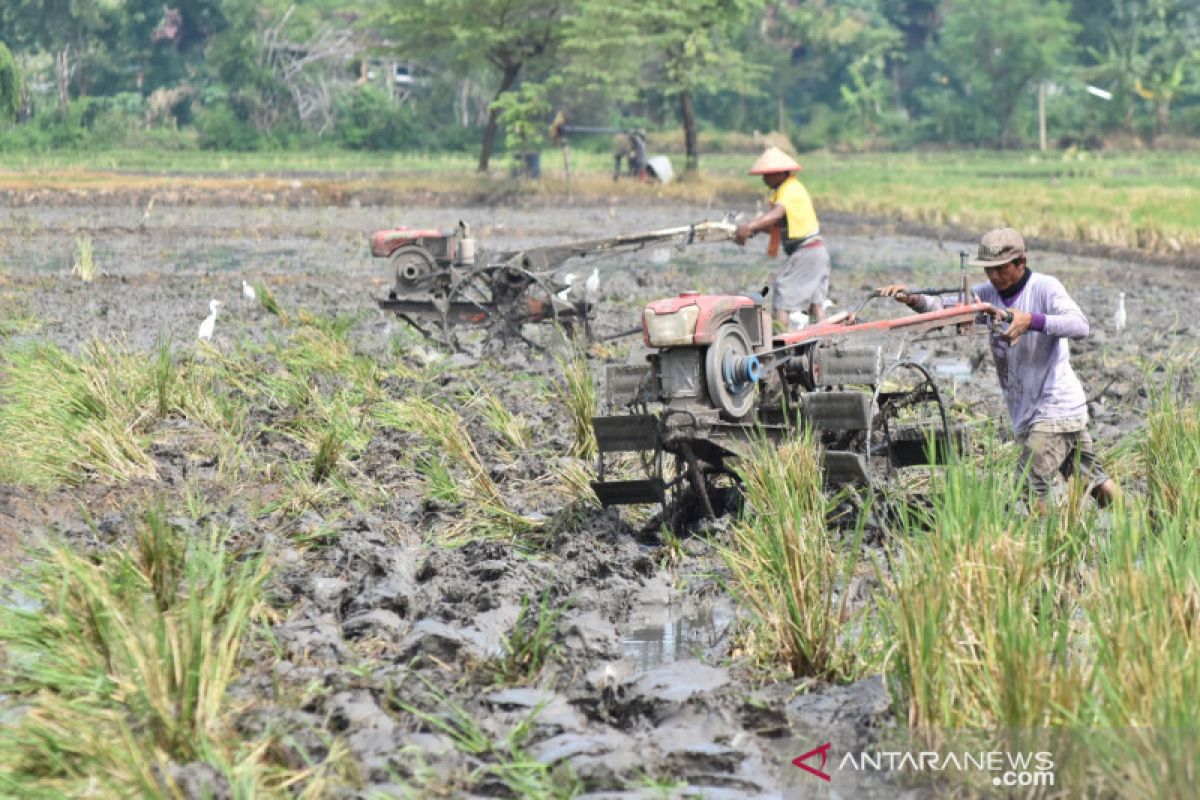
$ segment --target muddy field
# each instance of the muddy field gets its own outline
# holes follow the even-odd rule
[[[170,498],[174,523],[198,532],[223,525],[245,545],[266,548],[275,567],[269,586],[275,615],[232,691],[247,707],[239,726],[250,735],[269,726],[303,759],[320,759],[339,741],[347,765],[336,793],[360,797],[425,794],[513,796],[511,785],[489,777],[466,779],[485,757],[471,754],[411,709],[437,714],[459,707],[496,742],[521,731],[521,751],[548,765],[568,765],[589,797],[700,796],[715,798],[895,795],[900,790],[881,777],[868,786],[827,788],[791,765],[791,759],[828,740],[841,749],[867,746],[898,724],[882,679],[876,675],[845,687],[776,679],[738,658],[739,613],[720,587],[721,566],[705,536],[691,536],[669,553],[643,518],[587,506],[562,487],[573,438],[554,357],[518,344],[503,349],[477,342],[471,355],[445,359],[398,332],[401,325],[373,307],[390,280],[384,262],[368,257],[369,232],[396,224],[448,229],[459,219],[471,222],[483,247],[503,249],[718,219],[725,208],[594,206],[565,208],[439,208],[29,207],[0,209],[0,287],[5,345],[36,338],[77,352],[94,338],[146,353],[166,338],[186,358],[211,298],[224,302],[212,343],[219,352],[284,335],[280,318],[241,297],[242,280],[268,285],[286,312],[353,318],[354,349],[382,363],[437,364],[446,396],[481,381],[531,428],[533,445],[525,453],[504,453],[477,415],[465,415],[484,462],[511,509],[534,523],[547,520],[536,548],[490,540],[446,548],[430,541],[465,512],[432,499],[404,455],[413,442],[401,435],[378,436],[352,464],[357,475],[379,489],[371,502],[264,511],[279,485],[222,487],[212,465],[193,452],[187,430],[172,436],[169,418],[154,432],[157,479],[118,485],[98,479],[58,490],[0,488],[0,516],[6,572],[21,562],[19,545],[49,534],[90,550],[125,546],[138,502],[153,495]],[[1072,344],[1074,364],[1092,401],[1093,430],[1103,451],[1137,426],[1147,398],[1141,365],[1156,354],[1195,340],[1189,275],[1182,270],[1034,251],[1030,265],[1061,278],[1093,323],[1089,340]],[[761,237],[744,250],[729,243],[602,260],[600,335],[631,328],[641,303],[684,289],[743,292],[766,284],[770,268]],[[831,294],[837,307],[852,306],[872,287],[888,282],[951,285],[958,281],[958,241],[866,234],[861,226],[837,220],[825,226],[834,264]],[[967,419],[1004,415],[983,337],[923,354]],[[552,636],[556,650],[535,681],[506,683],[481,666],[502,657],[523,605],[556,607]],[[228,789],[202,764],[178,765],[179,784],[222,795]],[[82,234],[90,237],[100,277],[86,284],[69,272]],[[593,351],[592,370],[599,378],[604,359],[626,360],[636,340],[620,339]],[[1119,290],[1127,291],[1128,330],[1116,336],[1110,320]],[[205,496],[204,513],[191,516],[182,508],[184,490]]]

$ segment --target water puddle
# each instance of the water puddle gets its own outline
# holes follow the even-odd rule
[[[732,610],[728,605],[723,604],[699,610],[667,606],[644,609],[632,619],[628,628],[629,632],[621,638],[625,657],[636,661],[636,671],[644,671],[679,660],[696,657],[719,642],[734,617]]]
[[[948,379],[955,383],[961,383],[969,381],[973,378],[974,370],[969,359],[945,355],[937,355],[929,350],[922,348],[915,348],[905,355],[903,359],[923,366],[931,372],[936,379]]]
[[[934,373],[937,377],[948,378],[956,382],[966,382],[972,379],[973,370],[969,362],[962,359],[942,359],[933,362]]]

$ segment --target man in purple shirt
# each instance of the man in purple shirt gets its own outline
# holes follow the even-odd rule
[[[990,304],[987,313],[1006,327],[998,327],[989,340],[1000,384],[1017,441],[1023,445],[1022,466],[1027,469],[1030,486],[1042,502],[1050,495],[1055,471],[1070,479],[1077,471],[1100,506],[1108,506],[1116,497],[1117,487],[1102,469],[1087,429],[1088,416],[1085,393],[1070,364],[1068,340],[1087,338],[1089,322],[1058,279],[1031,271],[1026,262],[1026,249],[1022,235],[1010,227],[990,231],[982,237],[977,257],[969,263],[983,268],[989,281],[971,288],[981,300]],[[921,313],[944,307],[939,296],[908,294],[904,285],[889,285],[879,290],[882,295],[892,297]]]

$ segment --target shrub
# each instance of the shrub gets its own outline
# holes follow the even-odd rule
[[[335,134],[338,143],[351,149],[366,150],[417,149],[423,142],[422,131],[410,110],[397,104],[386,92],[372,86],[363,86],[342,97],[338,104]]]
[[[196,123],[199,134],[199,145],[202,149],[246,151],[258,149],[262,139],[254,126],[239,117],[235,111],[227,104],[222,103],[213,106],[205,107],[197,116]]]

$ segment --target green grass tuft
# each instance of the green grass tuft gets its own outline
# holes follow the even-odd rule
[[[237,558],[227,552],[218,529],[203,537],[188,537],[167,523],[162,508],[147,510],[128,553],[116,548],[94,558],[77,557],[68,546],[51,546],[33,565],[19,589],[29,601],[22,606],[0,605],[0,635],[6,643],[5,691],[11,720],[0,728],[0,791],[23,797],[34,790],[47,795],[168,796],[180,791],[166,779],[168,765],[202,761],[260,793],[303,775],[273,767],[264,756],[265,746],[242,740],[234,725],[236,711],[226,696],[252,623],[262,612],[262,587],[269,571],[261,557]]]
[[[776,446],[761,437],[737,468],[746,492],[746,511],[733,525],[729,544],[719,550],[730,572],[729,590],[750,611],[746,649],[754,659],[765,664],[784,664],[793,675],[840,681],[854,677],[865,663],[865,637],[855,636],[855,616],[849,607],[846,586],[857,565],[859,549],[857,540],[846,547],[836,545],[826,527],[827,500],[823,492],[819,452],[807,438]]]

